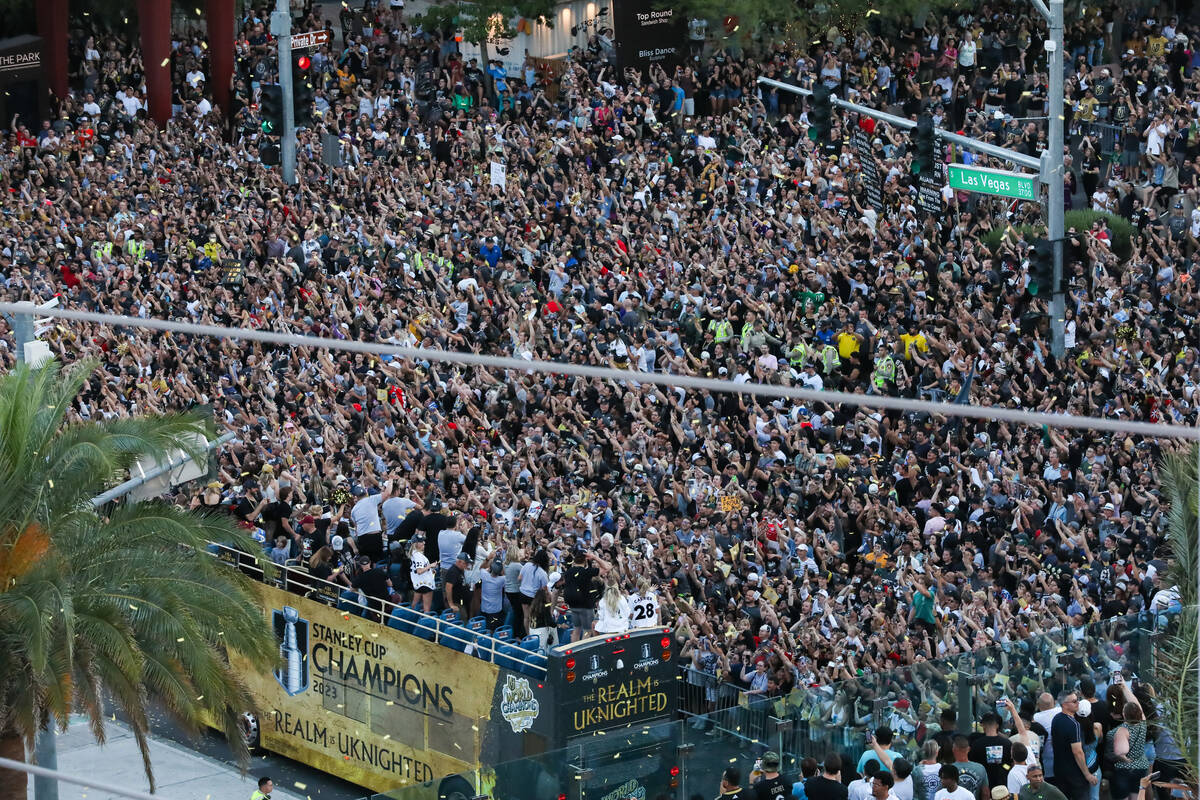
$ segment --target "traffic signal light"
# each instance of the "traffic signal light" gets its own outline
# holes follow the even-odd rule
[[[808,114],[809,125],[808,136],[813,142],[823,145],[831,145],[831,132],[833,107],[831,90],[823,83],[818,82],[813,85],[811,99],[811,103]]]
[[[281,87],[275,84],[261,86],[260,103],[261,129],[263,134],[270,136],[281,136],[283,132],[283,99]]]
[[[1053,291],[1054,265],[1054,250],[1052,242],[1046,239],[1038,239],[1033,242],[1029,257],[1029,269],[1030,281],[1028,288],[1030,294],[1037,295],[1044,290],[1048,293]]]
[[[313,105],[314,87],[311,61],[308,55],[301,52],[292,53],[293,107],[295,128],[309,127],[313,126]]]
[[[259,147],[259,160],[265,166],[278,166],[281,162],[281,158],[279,145],[270,140],[265,140],[260,142]]]
[[[932,115],[928,113],[924,113],[918,116],[916,127],[913,134],[914,146],[914,153],[910,172],[915,175],[932,174],[934,169],[936,148],[936,139],[934,123]]]

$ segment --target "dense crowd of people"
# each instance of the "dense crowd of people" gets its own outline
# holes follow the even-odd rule
[[[298,186],[262,164],[257,97],[272,71],[266,7],[252,5],[241,23],[232,109],[213,107],[204,40],[185,31],[174,41],[175,111],[164,130],[147,120],[140,54],[124,37],[96,32],[72,42],[74,90],[49,121],[16,120],[0,162],[2,300],[59,298],[63,307],[664,373],[1183,424],[1197,423],[1200,97],[1193,20],[1088,9],[1068,30],[1071,154],[1067,202],[1113,212],[1132,223],[1128,236],[1106,215],[1070,231],[1065,357],[1050,354],[1046,294],[1028,291],[1030,242],[1040,206],[943,190],[943,215],[918,210],[908,137],[881,124],[873,132],[883,208],[868,205],[859,152],[810,140],[804,99],[756,86],[758,75],[833,86],[844,96],[906,115],[931,110],[940,125],[1035,154],[1044,144],[1045,65],[1038,26],[1024,6],[1002,2],[830,34],[805,49],[791,42],[745,48],[713,36],[679,69],[616,70],[599,35],[558,63],[530,59],[522,76],[458,57],[452,36],[422,29],[388,7],[342,30],[314,55],[316,124],[299,134]],[[220,454],[219,478],[183,503],[233,516],[260,535],[271,558],[356,587],[375,601],[401,598],[512,624],[517,633],[547,629],[545,609],[569,609],[575,635],[656,620],[673,625],[700,668],[766,694],[831,683],[1170,605],[1163,581],[1166,511],[1154,474],[1167,441],[680,389],[249,343],[61,322],[42,334],[60,359],[100,361],[72,416],[82,420],[201,407],[237,439]],[[16,341],[6,329],[2,358],[11,365]],[[312,13],[295,30],[325,24]],[[855,120],[834,125],[838,143]]]
[[[1132,683],[1121,671],[1113,671],[1101,684],[1089,677],[1064,681],[1058,694],[1024,691],[1003,697],[970,728],[959,727],[953,708],[944,711],[903,741],[889,724],[879,725],[858,749],[840,748],[819,759],[810,755],[791,765],[774,750],[764,751],[747,774],[738,764],[723,771],[719,797],[728,800],[789,797],[810,800],[1096,800],[1104,783],[1112,800],[1147,800],[1172,797],[1187,788],[1179,782],[1182,755],[1167,726],[1158,723],[1162,706],[1151,686]]]

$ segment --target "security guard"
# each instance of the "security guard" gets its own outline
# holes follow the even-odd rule
[[[787,353],[787,360],[794,370],[802,371],[810,355],[810,348],[802,339],[793,344]]]
[[[897,367],[895,359],[885,345],[881,344],[877,347],[874,370],[872,374],[872,384],[869,392],[876,394],[889,394],[894,387]]]
[[[94,243],[92,247],[92,259],[98,261],[110,259],[113,249],[113,243],[107,240],[107,233],[101,230],[100,235],[100,240]]]
[[[145,258],[146,250],[146,242],[142,237],[141,231],[135,231],[132,237],[126,243],[125,247],[126,251],[129,255],[133,256],[136,262],[140,262]]]
[[[727,320],[711,319],[708,324],[707,329],[714,333],[714,341],[719,344],[729,342],[734,337],[733,325]]]
[[[258,789],[252,793],[250,800],[271,800],[271,793],[273,790],[273,782],[271,778],[267,776],[263,776],[258,779]]]

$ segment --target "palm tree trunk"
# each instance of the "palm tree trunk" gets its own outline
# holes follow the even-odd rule
[[[27,778],[27,773],[0,768],[0,800],[27,800],[28,793]],[[26,758],[24,739],[11,729],[0,733],[0,757],[16,761],[25,762]]]

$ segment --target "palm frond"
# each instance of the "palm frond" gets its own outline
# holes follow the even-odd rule
[[[1197,559],[1200,548],[1197,509],[1197,445],[1165,454],[1160,470],[1161,483],[1169,505],[1167,534],[1171,557],[1163,588],[1176,592],[1181,610],[1171,621],[1162,636],[1156,653],[1155,670],[1167,701],[1164,722],[1183,754],[1187,780],[1194,783],[1199,775],[1197,749],[1200,744],[1197,728],[1200,698],[1196,677],[1200,663],[1197,645]]]
[[[139,745],[148,779],[155,785],[148,747],[149,708],[153,702],[193,730],[207,717],[236,735],[237,712],[253,709],[254,702],[243,680],[231,670],[224,656],[226,645],[266,670],[276,658],[274,638],[263,618],[252,585],[244,575],[221,566],[203,551],[209,541],[225,542],[252,554],[262,549],[226,518],[199,516],[158,501],[120,506],[102,518],[89,499],[118,482],[130,466],[144,459],[160,460],[177,449],[199,457],[208,428],[200,416],[183,414],[63,425],[70,403],[96,366],[88,361],[64,370],[54,362],[35,370],[23,366],[0,378],[0,728],[16,731],[31,744],[38,731],[51,724],[64,725],[72,708],[82,709],[98,742],[105,738],[104,696],[121,708]],[[230,742],[242,757],[245,749],[237,736]]]

